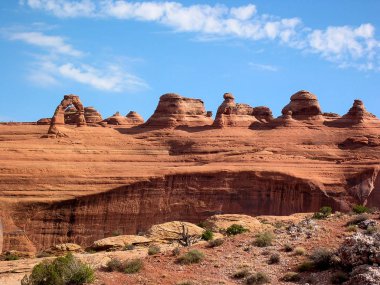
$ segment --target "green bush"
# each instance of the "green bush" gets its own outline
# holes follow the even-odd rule
[[[105,270],[110,272],[119,271],[123,271],[123,264],[120,260],[116,258],[112,258],[111,260],[107,262],[105,269]]]
[[[347,281],[348,281],[349,277],[348,274],[342,271],[339,271],[335,273],[331,276],[331,283],[334,284],[341,284]]]
[[[367,207],[363,205],[354,205],[352,209],[354,213],[358,214],[369,213],[370,211],[371,210]]]
[[[172,250],[172,255],[174,256],[178,256],[180,254],[180,250],[179,247],[177,247]]]
[[[245,284],[250,285],[254,285],[265,284],[270,282],[270,279],[265,273],[261,272],[256,272],[258,273],[252,274],[246,278]]]
[[[131,274],[137,273],[142,269],[143,265],[143,264],[142,260],[137,258],[138,259],[133,259],[129,261],[126,261],[124,265],[123,264],[124,269],[124,273]]]
[[[294,250],[294,254],[297,255],[305,255],[306,251],[306,249],[302,247],[296,247]]]
[[[159,246],[153,245],[149,247],[148,250],[148,255],[155,255],[159,253],[160,253],[161,250]]]
[[[369,235],[371,235],[375,233],[379,232],[379,227],[377,226],[370,226],[366,229],[365,233]]]
[[[245,228],[241,225],[237,224],[233,224],[226,229],[226,234],[229,235],[235,235],[243,233],[248,231],[249,230]]]
[[[287,272],[281,279],[282,281],[287,282],[297,282],[301,280],[301,278],[299,274],[295,272]]]
[[[359,214],[355,216],[350,220],[346,223],[346,226],[355,225],[359,224],[359,223],[368,219],[369,219],[369,215],[365,213],[361,214]]]
[[[207,229],[208,230],[205,230],[202,234],[201,238],[206,241],[212,240],[214,235],[212,231]]]
[[[242,268],[236,271],[232,276],[233,278],[237,279],[241,279],[246,277],[250,275],[251,275],[251,271],[246,267]]]
[[[325,206],[321,208],[320,209],[318,212],[314,213],[313,218],[316,219],[324,219],[331,215],[332,213],[332,208],[328,206]]]
[[[346,229],[347,232],[357,232],[358,228],[357,225],[351,224],[353,225],[348,225]]]
[[[83,263],[69,253],[66,256],[57,258],[51,262],[46,260],[38,264],[33,268],[32,272],[29,276],[25,275],[21,282],[21,285],[66,285],[78,285],[86,283],[91,283],[95,280],[94,271],[90,266]]]
[[[272,245],[272,242],[274,238],[274,236],[272,232],[263,232],[258,234],[257,233],[254,243],[254,245],[260,247],[266,247]]]
[[[20,258],[17,254],[8,252],[8,254],[7,252],[4,256],[4,260],[7,261],[19,260]]]
[[[212,248],[217,247],[223,244],[224,242],[224,240],[220,238],[214,240],[212,240],[208,242],[208,246]]]
[[[299,272],[305,272],[310,271],[314,269],[314,263],[310,261],[305,261],[298,265],[297,270]]]
[[[292,252],[294,249],[293,245],[287,243],[287,244],[284,245],[284,251],[287,252]]]
[[[197,250],[191,250],[176,259],[179,264],[181,264],[185,265],[189,264],[198,263],[202,261],[204,257],[204,254],[201,252]]]
[[[127,244],[124,246],[124,250],[134,250],[135,248],[136,247],[132,244]]]
[[[278,264],[280,261],[280,255],[277,253],[273,253],[275,254],[271,254],[270,258],[269,256],[268,264]]]
[[[329,250],[324,248],[317,248],[319,249],[315,249],[310,256],[310,260],[314,263],[314,265],[317,269],[324,270],[325,270],[331,267],[333,253]]]

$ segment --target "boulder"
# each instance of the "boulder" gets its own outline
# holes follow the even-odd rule
[[[71,252],[80,252],[82,251],[82,247],[80,245],[73,243],[61,243],[63,244],[58,244],[51,247],[51,248],[45,251],[48,253],[52,253],[52,254],[56,253]]]
[[[116,249],[120,249],[127,245],[131,244],[134,245],[149,244],[152,240],[143,236],[131,235],[120,235],[118,236],[110,237],[95,241],[93,243],[91,247],[92,249],[99,250]]]
[[[202,100],[183,97],[177,94],[169,93],[161,96],[157,107],[154,113],[143,126],[145,127],[160,128],[173,128],[181,126],[192,127],[206,126],[212,124],[212,118],[208,116]]]
[[[155,241],[166,241],[168,242],[178,240],[185,229],[190,236],[195,236],[200,238],[204,230],[204,229],[194,224],[188,222],[172,221],[174,222],[169,222],[152,226],[149,230],[147,236],[151,239]]]
[[[380,284],[380,270],[379,266],[362,265],[357,267],[352,271],[350,275],[350,279],[346,282],[342,284],[344,285],[376,285]]]
[[[51,121],[51,118],[42,118],[37,121],[37,125],[50,125]]]
[[[232,225],[237,224],[242,226],[247,229],[251,232],[259,232],[263,231],[274,230],[274,227],[268,224],[264,224],[260,222],[260,220],[255,217],[250,216],[246,215],[234,214],[225,214],[223,215],[216,215],[212,216],[205,221],[205,226],[213,231],[218,232],[222,232]]]
[[[380,136],[372,135],[356,135],[358,136],[353,136],[348,138],[338,145],[340,148],[345,149],[355,149],[363,147],[376,147],[380,146]]]
[[[357,233],[352,236],[347,238],[338,250],[337,254],[341,260],[343,266],[348,267],[354,267],[362,265],[380,263],[380,232],[373,235],[365,235],[361,233]]]
[[[300,120],[309,120],[322,119],[322,113],[317,97],[313,94],[305,90],[301,90],[291,96],[290,103],[283,108],[282,111],[283,116],[287,116],[291,110],[291,115],[293,119]]]
[[[217,112],[213,126],[218,128],[229,127],[249,127],[253,123],[258,121],[253,115],[253,108],[247,104],[239,104],[235,103],[234,95],[230,93],[225,93],[223,96],[224,100],[222,104],[218,108]]]

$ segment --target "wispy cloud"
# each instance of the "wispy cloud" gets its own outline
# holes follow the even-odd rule
[[[262,64],[250,62],[249,65],[251,67],[254,69],[262,71],[266,71],[275,72],[279,71],[279,67],[275,66],[276,65]]]
[[[99,1],[91,0],[72,1],[58,0],[25,0],[21,2],[33,9],[41,10],[63,18],[83,17],[98,18],[113,18],[123,20],[148,21],[155,22],[168,27],[177,32],[189,32],[198,34],[200,39],[214,39],[218,37],[234,37],[246,40],[257,41],[272,41],[288,47],[311,53],[317,54],[322,58],[337,64],[340,68],[355,67],[361,70],[379,70],[380,42],[376,39],[374,26],[368,23],[364,23],[356,27],[346,26],[328,26],[324,29],[316,30],[305,26],[299,17],[285,18],[265,14],[259,14],[255,5],[250,4],[236,7],[228,7],[224,5],[190,5],[186,6],[178,2],[164,2],[146,1],[142,2],[120,0],[116,1],[110,0]]]
[[[32,54],[34,59],[30,64],[30,68],[27,79],[37,85],[45,87],[58,85],[64,80],[69,80],[101,90],[111,92],[121,92],[125,91],[136,92],[149,88],[148,84],[142,79],[126,70],[120,60],[113,63],[108,63],[101,66],[96,66],[86,63],[87,57],[87,53],[76,49],[71,45],[61,36],[44,34],[40,31],[19,31],[20,27],[18,30],[12,29],[2,29],[1,32],[6,38],[12,41],[21,41],[27,44],[41,48],[46,52],[42,54]]]
[[[53,50],[59,53],[71,56],[76,56],[74,57],[81,56],[83,53],[80,51],[75,49],[69,44],[67,44],[63,38],[58,36],[45,35],[40,32],[18,32],[14,33],[9,33],[9,40],[17,40],[22,41],[29,44],[40,47],[45,48],[51,51]]]

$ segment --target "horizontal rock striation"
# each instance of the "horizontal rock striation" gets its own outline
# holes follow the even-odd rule
[[[116,231],[125,234],[135,234],[147,230],[151,225],[174,220],[182,220],[192,222],[199,222],[215,214],[228,213],[243,213],[253,215],[263,214],[284,215],[296,212],[306,212],[315,211],[323,205],[330,205],[338,210],[341,206],[334,198],[330,197],[314,183],[280,173],[272,172],[218,172],[214,173],[199,173],[170,175],[144,182],[140,182],[102,193],[56,203],[46,207],[42,207],[38,205],[32,206],[35,210],[21,213],[17,216],[18,225],[38,249],[48,247],[54,244],[72,242],[83,245],[89,245],[95,240],[110,236]]]
[[[291,96],[290,100],[291,100],[289,104],[285,106],[282,110],[282,115],[287,115],[290,111],[293,118],[299,120],[308,120],[321,119],[322,112],[317,98],[315,95],[305,90],[301,90]]]

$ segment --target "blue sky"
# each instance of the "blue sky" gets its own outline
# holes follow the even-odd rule
[[[33,121],[43,117],[51,117],[63,95],[73,93],[79,95],[85,106],[95,106],[105,118],[117,111],[125,114],[132,110],[138,111],[146,120],[153,112],[161,95],[168,92],[175,92],[187,97],[200,98],[205,102],[206,109],[215,112],[225,92],[232,92],[238,102],[255,106],[264,105],[270,107],[275,115],[279,115],[283,106],[287,104],[291,95],[301,89],[309,90],[318,96],[323,111],[344,114],[356,98],[362,99],[368,110],[380,117],[380,16],[380,1],[374,0],[360,1],[295,0],[229,1],[99,1],[91,0],[75,1],[53,0],[3,0],[0,4],[0,58],[1,90],[0,121]]]

